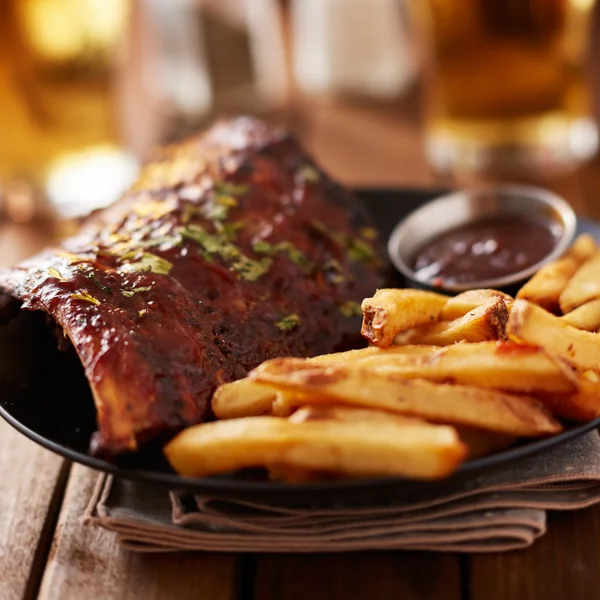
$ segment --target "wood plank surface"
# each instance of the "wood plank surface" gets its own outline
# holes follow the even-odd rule
[[[548,533],[538,540],[536,544],[527,550],[502,554],[476,555],[471,557],[471,600],[594,600],[600,598],[600,505],[580,511],[550,514]]]
[[[43,568],[66,478],[62,459],[31,442],[6,423],[0,420],[0,541],[0,600],[17,600],[34,597],[37,585]],[[15,226],[6,226],[0,230],[0,266],[8,265],[37,250],[48,240],[48,232],[40,231],[33,235],[30,228]]]
[[[2,420],[0,424],[0,541],[0,600],[19,600],[23,598],[32,598],[44,564],[48,545],[51,538],[55,515],[60,505],[64,477],[60,477],[63,460],[29,441]]]
[[[39,593],[39,600],[162,600],[169,598],[180,600],[229,600],[234,597],[236,555],[206,553],[142,554],[125,551],[118,546],[114,535],[99,528],[81,525],[80,520],[95,485],[97,473],[83,466],[77,465],[72,469],[48,562]]]
[[[346,554],[280,555],[258,555],[257,560],[254,600],[401,600],[461,600],[461,587],[459,561],[457,555],[416,552],[362,552]]]

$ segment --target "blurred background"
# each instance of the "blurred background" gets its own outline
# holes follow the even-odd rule
[[[147,0],[0,0],[0,214],[5,221],[26,222],[36,219],[72,219],[114,201],[127,187],[153,146],[189,135],[218,116],[239,113],[254,114],[292,129],[330,173],[349,185],[386,186],[444,186],[491,179],[541,182],[562,192],[585,178],[587,189],[600,191],[600,170],[596,169],[600,95],[598,34],[600,19],[595,0]]]

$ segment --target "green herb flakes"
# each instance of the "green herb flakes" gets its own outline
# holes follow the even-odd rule
[[[183,241],[180,235],[166,235],[144,241],[138,243],[138,247],[146,248],[160,246],[168,246],[168,248],[174,247],[178,245]]]
[[[258,262],[243,255],[243,256],[232,264],[232,268],[239,274],[241,278],[247,281],[254,281],[267,272],[271,266],[272,260],[271,258],[265,257]]]
[[[225,205],[216,202],[206,207],[203,216],[211,220],[218,221],[222,221],[226,220],[228,214],[229,208]]]
[[[98,288],[104,292],[108,293],[112,293],[112,288],[108,286],[101,284],[93,270],[90,270],[87,274],[87,276]]]
[[[351,237],[343,232],[331,230],[326,225],[319,221],[313,221],[312,226],[314,229],[337,244],[343,247],[346,251],[349,259],[354,262],[359,262],[378,263],[378,258],[375,251],[370,243],[362,239],[355,237]],[[365,229],[361,230],[364,235]],[[368,234],[363,237],[367,237]]]
[[[66,280],[56,268],[52,267],[51,267],[49,268],[48,269],[48,273],[54,278],[61,282],[65,282]]]
[[[376,260],[376,255],[371,245],[364,241],[357,238],[352,238],[348,240],[347,247],[348,257],[355,262],[372,262]]]
[[[84,301],[91,303],[95,305],[100,305],[100,301],[96,298],[91,295],[86,291],[79,291],[79,292],[71,295],[72,298]]]
[[[376,229],[369,227],[365,227],[360,230],[360,235],[364,238],[371,241],[377,239],[378,237],[378,233]]]
[[[140,318],[147,314],[148,310],[146,309],[142,309],[138,311],[138,314]]]
[[[285,317],[276,323],[274,324],[281,330],[287,332],[291,331],[302,325],[302,321],[300,317],[296,314],[290,314]]]
[[[362,316],[362,311],[361,306],[359,303],[352,301],[348,301],[340,305],[339,309],[343,316],[348,318],[356,316]]]
[[[274,252],[273,245],[268,242],[261,240],[253,245],[253,252],[260,254],[271,254]]]
[[[274,245],[262,240],[253,245],[253,251],[259,254],[264,254],[272,256],[279,252],[287,254],[291,261],[298,265],[307,272],[311,270],[313,266],[304,253],[289,242],[281,242]]]
[[[330,282],[337,285],[343,283],[347,280],[344,270],[341,264],[338,260],[332,258],[325,262],[323,266],[323,270],[325,271],[327,279]]]
[[[313,183],[317,183],[320,179],[320,175],[317,169],[309,165],[304,165],[306,166],[301,167],[298,172],[301,176],[303,180]]]
[[[133,288],[130,290],[121,290],[122,295],[126,297],[130,297],[134,296],[134,294],[142,292],[150,291],[152,288],[151,286],[147,286],[143,287],[139,287]]]
[[[173,266],[168,260],[148,252],[143,252],[138,260],[122,265],[119,270],[126,273],[133,272],[140,272],[149,271],[157,274],[168,275]]]
[[[250,189],[248,185],[241,184],[237,184],[225,182],[218,182],[214,184],[214,190],[216,194],[220,196],[237,197],[241,196],[247,193]]]
[[[309,272],[312,268],[312,263],[308,259],[304,253],[298,249],[288,242],[283,242],[278,245],[278,249],[287,253],[288,257],[296,264],[306,271]]]
[[[226,231],[222,231],[216,234],[211,234],[207,232],[201,227],[197,225],[190,225],[181,231],[182,237],[189,239],[195,242],[201,247],[203,256],[207,260],[211,260],[216,256],[222,258],[225,262],[229,263],[232,269],[237,272],[242,279],[249,281],[254,281],[269,270],[272,260],[270,257],[265,257],[259,261],[253,260],[242,253],[231,241],[232,234]]]

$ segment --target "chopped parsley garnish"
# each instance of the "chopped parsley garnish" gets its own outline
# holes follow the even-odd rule
[[[253,245],[253,251],[259,254],[273,254],[273,245],[268,242],[261,240]]]
[[[296,314],[291,314],[286,316],[275,324],[280,330],[288,332],[293,330],[302,325],[302,321],[300,317]]]
[[[319,221],[313,221],[312,225],[314,229],[337,244],[345,248],[348,258],[354,262],[359,262],[378,263],[378,258],[375,251],[370,243],[357,237],[352,237],[343,232],[330,230],[325,224]],[[365,229],[361,230],[364,235]]]
[[[130,290],[121,290],[122,295],[126,297],[131,297],[136,293],[137,293],[149,291],[153,288],[150,286],[144,286],[146,287],[141,287],[133,288]]]
[[[303,180],[308,182],[315,183],[320,180],[320,175],[318,171],[313,167],[309,165],[305,165],[299,169],[298,173],[302,176]]]
[[[224,229],[218,233],[214,234],[210,234],[198,225],[190,225],[181,231],[182,237],[189,239],[197,243],[202,248],[202,254],[205,259],[210,261],[216,256],[220,257],[226,262],[230,264],[231,268],[239,274],[242,279],[249,281],[254,281],[267,272],[273,259],[266,257],[258,261],[252,259],[243,254],[231,241],[235,234]]]
[[[146,309],[142,309],[138,311],[138,314],[140,318],[147,314],[148,310]]]
[[[282,252],[287,254],[290,260],[308,272],[312,269],[312,264],[303,252],[289,242],[282,242],[274,244],[261,240],[253,245],[254,252],[261,254],[265,254],[269,256],[273,256],[278,252]]]
[[[198,204],[189,203],[184,206],[182,213],[181,220],[184,225],[188,224],[192,220],[197,217],[204,218],[216,222],[221,222],[227,219],[230,209],[238,205],[237,199],[232,194],[226,194],[215,193],[211,198],[205,199]]]
[[[373,262],[376,258],[375,252],[370,244],[358,238],[349,238],[347,245],[347,250],[349,258],[354,262]]]
[[[173,265],[167,260],[154,254],[147,252],[143,252],[140,257],[134,262],[124,264],[118,269],[123,272],[140,272],[149,271],[157,274],[168,275]],[[134,251],[131,257],[132,253],[128,253],[121,258],[127,259],[137,255]]]
[[[339,308],[342,315],[348,318],[356,316],[362,316],[362,311],[361,306],[359,303],[352,301],[348,301],[339,306]]]
[[[265,257],[258,262],[243,255],[241,257],[232,264],[232,268],[244,279],[248,281],[254,281],[267,272],[271,265],[272,259]]]
[[[147,248],[151,247],[168,245],[168,247],[173,247],[178,245],[182,242],[181,236],[177,235],[166,235],[135,243],[137,246]]]
[[[93,270],[91,270],[87,273],[87,277],[101,290],[107,293],[112,293],[112,288],[108,286],[101,284],[97,277],[97,276]]]
[[[91,303],[95,305],[100,305],[100,301],[96,298],[89,294],[87,291],[83,290],[71,295],[72,298],[82,300]]]
[[[325,262],[323,266],[323,270],[324,270],[328,281],[334,284],[340,284],[345,282],[347,278],[345,274],[342,266],[338,260],[332,258]]]
[[[365,227],[360,230],[360,233],[362,237],[368,240],[374,240],[378,238],[378,233],[376,229],[374,228],[369,227]]]
[[[66,280],[56,268],[52,267],[48,268],[48,273],[54,278],[60,281],[61,282],[65,282]]]
[[[226,182],[216,182],[213,188],[216,194],[223,196],[239,197],[247,193],[250,189],[248,185],[242,184],[237,184]]]

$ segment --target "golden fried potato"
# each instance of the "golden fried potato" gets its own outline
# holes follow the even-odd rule
[[[178,434],[164,449],[165,456],[176,471],[185,476],[198,477],[229,472],[248,467],[266,467],[276,471],[282,467],[308,472],[329,472],[354,476],[398,476],[419,479],[438,479],[446,476],[456,469],[466,455],[467,449],[451,426],[435,425],[413,418],[400,418],[396,415],[389,415],[384,419],[370,419],[367,411],[359,411],[351,415],[346,410],[333,407],[305,407],[288,419],[269,416],[252,417],[207,423],[191,427]]]
[[[572,326],[583,330],[596,332],[600,326],[600,298],[598,299],[592,300],[565,314],[561,318],[562,320]]]
[[[594,419],[600,416],[600,385],[586,380],[586,378],[582,378],[579,383],[577,391],[570,394],[542,394],[538,397],[552,413],[562,418],[578,422],[586,422]]]
[[[227,419],[248,416],[257,416],[271,413],[273,404],[276,398],[276,393],[273,389],[245,378],[234,382],[221,385],[215,392],[212,399],[212,409],[216,417],[220,419]]]
[[[463,292],[449,299],[444,306],[442,310],[441,317],[441,321],[450,321],[460,318],[491,300],[495,298],[501,298],[509,306],[513,298],[507,294],[493,289],[475,289]]]
[[[549,311],[555,313],[559,313],[559,298],[583,262],[589,259],[599,249],[593,237],[588,234],[582,234],[575,241],[571,247],[563,257],[541,267],[538,271],[519,291],[516,295],[517,299],[524,299],[539,305]]]
[[[574,328],[560,318],[525,300],[517,300],[513,305],[506,328],[507,336],[516,342],[540,346],[550,354],[568,363],[580,373],[587,370],[597,370],[600,366],[600,337],[596,334]]]
[[[591,235],[586,233],[587,234],[581,234],[576,238],[566,254],[576,259],[581,264],[587,260],[599,250],[599,248],[595,238]]]
[[[560,295],[559,302],[561,311],[565,314],[573,310],[594,299],[600,298],[600,252],[597,252],[580,266]]]
[[[433,323],[437,321],[445,304],[448,300],[448,296],[426,291],[410,289],[379,289],[372,298],[368,298],[362,301],[363,321],[361,332],[364,337],[375,346],[385,347],[391,345],[395,336],[401,332],[428,323]]]
[[[573,377],[569,378],[556,362],[550,359],[544,350],[536,346],[523,345],[508,341],[500,342],[494,341],[469,344],[457,344],[445,347],[425,346],[418,348],[429,349],[429,353],[415,354],[394,352],[395,349],[410,348],[410,346],[400,346],[384,350],[380,353],[364,358],[356,363],[357,368],[371,368],[384,373],[394,374],[409,379],[422,379],[439,383],[450,382],[465,385],[496,389],[509,392],[530,394],[543,393],[573,393],[576,389],[576,382]]]
[[[264,363],[248,374],[253,379],[280,389],[302,394],[304,404],[337,403],[383,410],[410,416],[416,416],[433,422],[463,425],[525,437],[532,437],[559,432],[563,427],[536,398],[524,395],[513,395],[494,390],[459,385],[437,384],[422,380],[412,380],[357,365],[347,366],[322,366],[310,365],[295,359],[275,359]]]
[[[418,344],[444,346],[461,342],[480,342],[490,340],[501,340],[506,338],[504,329],[508,318],[508,311],[505,301],[498,297],[493,297],[483,305],[479,306],[462,317],[449,322],[441,322],[415,329],[400,335],[393,342],[414,345]]]
[[[212,400],[212,411],[218,419],[228,419],[249,416],[259,416],[273,413],[279,416],[288,416],[279,412],[277,407],[283,408],[283,404],[277,402],[277,394],[272,389],[245,378],[237,381],[221,385],[214,394]],[[346,364],[373,355],[381,350],[375,347],[366,348],[317,356],[306,360],[313,361],[318,364]]]
[[[302,395],[284,391],[276,391],[276,399],[273,404],[272,411],[272,415],[280,417],[289,417],[294,411],[297,408],[303,404],[303,399]]]

